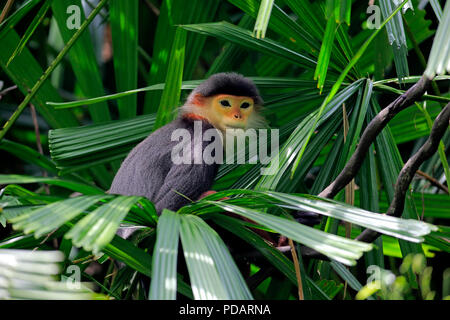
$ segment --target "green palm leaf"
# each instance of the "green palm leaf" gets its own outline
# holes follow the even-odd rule
[[[193,293],[195,299],[208,300],[216,300],[229,299],[225,284],[219,273],[217,263],[213,258],[204,238],[201,235],[201,231],[195,221],[200,218],[190,215],[183,215],[181,218],[180,237],[187,266],[189,271],[189,275]]]
[[[16,11],[12,14],[0,24],[0,39],[4,37],[6,33],[13,29],[16,24],[34,7],[42,0],[28,0]]]
[[[66,200],[53,203],[46,206],[26,213],[11,219],[15,229],[22,230],[26,233],[34,233],[37,238],[53,230],[58,228],[66,222],[76,217],[84,211],[99,201],[112,196],[104,195],[95,195],[93,196],[81,196]]]
[[[185,51],[187,32],[179,27],[177,29],[171,51],[169,62],[168,71],[165,84],[157,114],[154,126],[155,130],[171,121],[176,117],[176,110],[180,102],[181,88],[183,76],[183,71],[185,55]]]
[[[34,18],[23,37],[6,64],[6,68],[16,56],[21,53],[23,49],[26,45],[28,41],[31,37],[38,26],[41,23],[45,16],[52,2],[52,0],[46,0],[48,1],[44,1],[44,3],[37,14]]]
[[[134,90],[137,86],[138,76],[138,27],[139,23],[138,16],[139,2],[135,1],[120,0],[110,2],[110,12],[111,34],[112,38],[114,63],[116,86],[118,91]],[[130,96],[118,100],[119,118],[123,119],[135,116],[137,111],[137,100],[136,96]]]
[[[274,0],[262,0],[261,3],[253,32],[254,36],[259,39],[261,39],[265,37],[266,31],[268,26],[271,13],[274,2]]]
[[[73,283],[73,279],[68,279],[61,281],[57,281],[54,277],[58,275],[60,271],[60,264],[64,259],[63,253],[56,251],[40,251],[0,249],[0,299],[14,299],[53,300],[83,300],[108,299],[104,295],[93,292],[90,284]]]
[[[111,241],[120,225],[120,224],[132,207],[141,198],[137,196],[119,196],[91,212],[80,220],[75,225],[65,236],[66,238],[71,239],[74,244],[79,247],[83,247],[87,251],[92,251],[96,253],[100,252],[103,247]]]
[[[226,211],[236,213],[254,221],[266,227],[270,228],[283,235],[309,247],[347,265],[354,265],[363,252],[368,251],[373,247],[371,245],[339,237],[296,223],[292,223],[292,221],[251,209],[241,207],[226,203],[218,202],[208,202],[217,206]]]
[[[450,4],[447,2],[444,8],[444,13],[438,27],[435,38],[434,37],[432,48],[429,57],[426,69],[424,73],[430,80],[437,74],[443,74],[446,72],[450,72],[450,46],[449,41],[447,41],[448,34],[450,33]]]
[[[154,250],[153,259],[152,280],[150,290],[149,299],[154,300],[175,300],[176,296],[176,286],[177,284],[176,277],[178,250],[179,235],[180,229],[180,216],[172,211],[164,210],[158,221],[157,235],[157,239]]]
[[[181,27],[187,30],[207,35],[209,35],[223,39],[269,55],[283,59],[292,63],[308,69],[312,68],[317,64],[314,60],[308,57],[290,49],[273,40],[267,38],[261,39],[257,39],[253,37],[251,32],[226,22],[218,22],[216,23],[182,25]]]
[[[191,223],[197,227],[201,237],[203,238],[212,258],[216,265],[221,280],[230,299],[235,300],[248,300],[253,299],[252,295],[246,283],[234,261],[227,247],[218,234],[201,219],[194,216],[188,216]]]

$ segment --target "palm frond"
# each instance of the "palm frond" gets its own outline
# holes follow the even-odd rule
[[[66,278],[59,282],[55,277],[60,273],[60,264],[64,259],[63,253],[56,251],[40,251],[0,249],[0,299],[22,299],[45,300],[89,300],[108,299],[104,295],[96,293],[92,291],[92,285],[88,283],[72,282],[77,279]]]

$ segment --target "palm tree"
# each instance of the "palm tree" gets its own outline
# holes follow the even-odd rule
[[[394,271],[400,263],[398,257],[418,257],[423,253],[433,263],[432,257],[448,253],[450,202],[447,185],[450,175],[446,152],[450,144],[448,79],[450,7],[431,0],[430,5],[419,9],[417,1],[403,1],[398,7],[388,0],[381,0],[372,6],[350,1],[197,0],[129,1],[33,0],[7,2],[0,19],[0,80],[1,109],[14,106],[0,132],[0,147],[8,155],[33,165],[34,171],[12,168],[1,175],[0,221],[5,229],[0,240],[0,263],[17,272],[1,274],[7,282],[5,298],[29,298],[37,280],[1,261],[10,251],[18,260],[42,262],[43,270],[62,263],[63,281],[70,273],[67,268],[77,266],[82,281],[96,282],[100,296],[87,287],[66,290],[69,298],[159,299],[193,298],[198,299],[288,299],[401,298],[405,295],[388,295],[380,288],[368,292],[365,283],[371,266]],[[187,205],[176,212],[165,210],[159,217],[152,202],[142,197],[110,195],[106,193],[122,160],[132,148],[154,130],[172,120],[186,93],[210,75],[221,71],[237,71],[253,79],[265,99],[264,115],[272,128],[279,129],[278,171],[271,175],[260,175],[261,164],[222,164],[213,187],[218,192]],[[323,217],[320,225],[313,228],[296,222],[292,214],[298,210],[317,213]],[[115,235],[120,225],[139,227],[132,237],[125,240]],[[38,287],[52,300],[59,284]],[[38,248],[42,251],[58,249],[62,254],[34,255],[27,250]],[[285,241],[269,242],[257,230],[263,230]],[[26,290],[15,290],[14,279],[25,278]],[[417,288],[415,276],[404,277],[411,288]],[[31,125],[21,122],[30,105]],[[413,298],[434,298],[429,289]],[[30,132],[32,145],[22,138]]]

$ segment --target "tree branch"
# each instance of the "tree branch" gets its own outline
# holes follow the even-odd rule
[[[419,175],[429,181],[431,184],[445,192],[445,193],[449,194],[449,191],[447,187],[439,182],[439,181],[426,173],[420,170],[417,170],[416,174]]]
[[[413,178],[416,172],[422,163],[433,155],[437,150],[441,139],[445,133],[449,125],[450,117],[450,102],[439,114],[434,123],[429,137],[424,144],[415,155],[411,157],[403,167],[398,177],[395,187],[394,197],[386,213],[386,214],[391,216],[400,217],[403,211],[406,193]],[[379,233],[369,229],[367,229],[355,239],[366,242],[373,242],[379,235]]]
[[[408,107],[423,96],[431,81],[424,76],[420,80],[409,89],[397,98],[373,118],[364,131],[357,148],[341,172],[333,182],[317,196],[328,198],[332,198],[346,186],[357,174],[363,162],[369,148],[379,134],[393,117],[401,111]],[[397,180],[394,198],[386,214],[396,216],[400,216],[403,212],[405,196],[411,181],[417,170],[423,162],[436,152],[440,141],[446,130],[449,124],[450,110],[450,102],[441,112],[436,119],[428,139],[418,152],[414,156],[410,158],[401,171]],[[301,252],[303,257],[318,259],[328,261],[328,257],[308,247],[302,246]],[[369,229],[368,228],[355,239],[360,241],[373,242],[380,234]],[[285,254],[290,251],[290,246],[280,246],[276,248],[281,252]],[[260,257],[260,253],[254,253],[252,254]]]
[[[393,117],[401,111],[408,107],[424,95],[431,81],[423,75],[420,80],[409,89],[397,98],[375,116],[367,126],[362,135],[359,143],[355,151],[341,172],[333,182],[321,192],[318,196],[328,198],[332,198],[346,186],[357,174],[371,145],[379,134]],[[368,229],[362,233],[356,239],[361,241],[370,242],[374,240],[378,237],[377,233]],[[302,249],[302,255],[310,258],[314,258],[324,260],[329,260],[326,256],[308,247],[309,250]],[[395,207],[396,213],[400,208],[400,198],[404,199],[402,201],[400,215],[403,210],[405,190],[402,197],[400,195],[394,196],[396,202]],[[418,153],[426,146],[431,139],[435,139],[436,133],[435,125],[428,140]],[[446,112],[442,111],[435,122],[436,124],[439,118],[442,123],[445,117],[445,113],[449,111],[447,104]],[[414,165],[410,170],[415,168],[411,178],[425,159],[423,159],[418,166]],[[433,153],[435,152],[440,139],[438,138],[436,148],[433,141],[432,146],[435,147]],[[403,169],[398,178],[403,181],[402,175]],[[392,203],[388,211],[394,209]],[[403,187],[407,180],[400,184]],[[410,181],[405,185],[408,188]],[[428,154],[432,148],[428,148]],[[408,161],[409,167],[412,162]],[[444,117],[440,115],[444,113]],[[424,158],[421,155],[420,159]]]
[[[424,76],[420,80],[404,93],[394,100],[389,106],[382,110],[381,110],[379,114],[373,118],[364,131],[357,148],[352,156],[336,179],[318,195],[319,197],[332,198],[348,184],[355,177],[359,170],[370,146],[379,134],[394,116],[420,98],[425,92],[431,81]]]
[[[384,109],[372,120],[364,131],[359,144],[355,152],[337,178],[325,189],[318,195],[322,197],[332,198],[349,183],[351,182],[358,172],[369,148],[381,131],[394,116],[420,98],[425,92],[431,81],[423,76],[420,80],[407,91],[391,103],[388,107]],[[413,178],[421,164],[435,153],[443,136],[448,128],[450,120],[450,102],[439,114],[434,123],[428,139],[415,155],[409,159],[400,172],[396,183],[394,197],[386,213],[388,215],[399,217],[403,212],[406,193]],[[303,257],[318,259],[328,261],[328,257],[306,246],[302,246],[301,252]],[[366,229],[355,239],[364,242],[373,242],[380,234],[372,230]],[[291,246],[278,246],[277,249],[285,255],[291,250]],[[244,254],[247,257],[252,256],[257,259],[262,256],[259,251]],[[274,269],[270,266],[265,272],[270,274]]]
[[[0,24],[5,19],[13,5],[15,0],[8,0],[3,9],[0,15]]]

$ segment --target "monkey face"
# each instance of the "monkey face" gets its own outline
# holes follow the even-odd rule
[[[238,128],[244,129],[248,127],[248,121],[254,110],[254,102],[252,98],[244,96],[238,96],[223,94],[218,94],[220,95],[213,96],[211,101],[213,112],[215,115],[215,126],[222,130]]]

